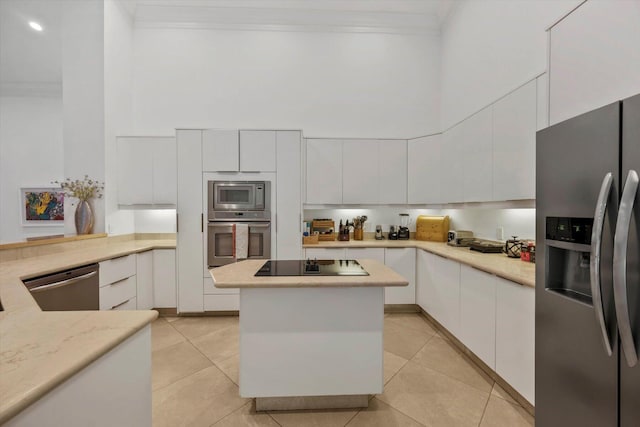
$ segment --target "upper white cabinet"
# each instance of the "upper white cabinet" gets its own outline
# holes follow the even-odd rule
[[[306,203],[313,204],[342,204],[342,173],[343,169],[342,140],[326,139],[306,139]]]
[[[276,172],[276,131],[254,130],[240,130],[240,170],[247,172]]]
[[[441,181],[446,165],[444,164],[442,156],[442,135],[434,135],[408,140],[407,168],[408,191],[408,203],[413,204],[417,204],[438,203],[442,202]]]
[[[407,183],[408,179],[407,170],[407,140],[378,140],[379,150],[378,179],[379,184],[378,189],[379,192],[378,203],[385,204],[403,204],[407,203]]]
[[[550,30],[549,65],[550,99],[550,125],[567,119],[621,99],[640,93],[640,55],[638,54],[640,42],[640,4],[636,1],[589,1],[582,4]]]
[[[453,157],[450,164],[457,161],[462,164],[461,176],[463,181],[463,202],[469,202],[492,201],[492,170],[493,166],[492,153],[492,140],[493,128],[492,119],[493,115],[491,107],[487,107],[472,116],[460,124],[462,134],[460,143],[458,147],[459,157]],[[533,116],[535,120],[535,111]]]
[[[537,81],[533,80],[494,104],[493,111],[494,128],[493,139],[493,200],[535,199],[535,164],[536,130],[537,126],[536,115]]]
[[[464,153],[464,129],[462,124],[458,124],[442,134],[441,163],[442,163],[441,186],[441,198],[443,202],[452,203],[461,203],[464,199],[464,163],[463,159]]]
[[[239,142],[239,132],[236,130],[229,130],[210,129],[202,131],[202,171],[209,172],[215,171],[226,172],[238,172],[240,167]]]
[[[403,204],[407,202],[407,140],[361,140],[307,139],[307,192],[306,203],[313,204]]]
[[[300,259],[302,255],[301,229],[302,221],[302,197],[301,180],[302,176],[301,135],[300,131],[277,131],[277,172],[276,176],[277,184],[276,198],[277,214],[276,236],[277,254],[278,259]]]
[[[117,137],[118,179],[118,204],[123,206],[132,205],[176,205],[176,184],[177,180],[176,163],[176,143],[174,137]]]
[[[202,170],[206,172],[274,172],[276,168],[276,131],[263,131],[245,130],[247,131],[209,129],[203,131],[202,150]]]
[[[377,141],[367,140],[345,140],[343,143],[342,160],[343,172],[343,179],[342,183],[343,191],[343,198],[342,203],[347,204],[373,204],[378,203],[379,197],[379,146]]]

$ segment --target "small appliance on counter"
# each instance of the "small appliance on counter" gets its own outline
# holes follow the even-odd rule
[[[401,213],[400,216],[401,224],[398,228],[398,240],[407,240],[410,238],[409,225],[410,219],[409,214],[405,213]]]
[[[450,230],[448,233],[447,244],[451,246],[464,247],[469,247],[474,240],[473,232],[465,230]]]
[[[384,238],[382,231],[382,226],[380,225],[376,225],[375,239],[378,240],[383,240]]]
[[[504,244],[499,242],[495,242],[483,240],[475,240],[469,244],[470,250],[477,251],[483,253],[503,253]]]
[[[390,228],[388,236],[389,241],[390,240],[398,240],[398,233],[395,226],[391,225]]]
[[[449,216],[431,216],[421,215],[417,217],[416,224],[416,239],[418,240],[440,242],[447,242],[449,227]]]
[[[523,243],[522,241],[517,239],[517,236],[512,236],[512,239],[507,240],[505,244],[504,251],[508,257],[513,258],[521,258],[521,251]]]

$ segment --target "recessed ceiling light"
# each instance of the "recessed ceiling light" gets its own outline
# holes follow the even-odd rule
[[[30,21],[29,24],[30,27],[36,31],[40,32],[43,31],[43,27],[38,23],[34,21]]]

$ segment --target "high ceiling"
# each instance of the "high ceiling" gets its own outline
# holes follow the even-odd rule
[[[454,0],[115,0],[120,2],[131,15],[136,26],[167,26],[248,29],[311,31],[337,31],[415,33],[437,33],[442,22],[449,12]],[[18,87],[22,84],[60,84],[62,79],[61,60],[61,0],[0,0],[0,80],[3,94],[8,86]],[[31,20],[41,23],[45,31],[37,32],[28,27]]]

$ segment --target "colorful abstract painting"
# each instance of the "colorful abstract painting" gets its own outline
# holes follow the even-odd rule
[[[64,222],[64,194],[59,188],[23,188],[21,191],[21,201],[23,213],[23,225],[51,225]]]

